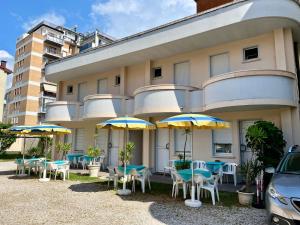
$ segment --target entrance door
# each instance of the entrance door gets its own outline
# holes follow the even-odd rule
[[[137,130],[130,130],[129,133],[129,141],[134,143],[135,145],[135,149],[133,155],[133,159],[132,157],[131,163],[135,165],[141,165],[142,163],[143,145],[143,131]]]
[[[167,129],[157,129],[156,132],[156,171],[159,172],[164,172],[164,166],[165,168],[168,164],[169,160],[169,150],[167,146],[169,145],[169,130]]]
[[[250,120],[252,121],[241,121],[240,124],[240,148],[241,164],[245,163],[250,160],[251,160],[252,154],[252,153],[251,149],[247,147],[246,139],[246,135],[248,127],[249,127],[255,123],[255,120]]]
[[[190,63],[188,62],[184,62],[182,63],[178,63],[174,65],[174,80],[175,84],[180,85],[189,85],[190,83]]]
[[[109,165],[112,166],[118,166],[119,162],[119,158],[120,138],[120,131],[116,130],[112,130],[110,135],[109,156]]]

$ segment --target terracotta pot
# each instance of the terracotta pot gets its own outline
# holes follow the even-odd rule
[[[239,202],[241,205],[250,206],[252,205],[254,193],[250,193],[242,192],[238,191],[238,196]]]
[[[98,165],[90,165],[88,166],[90,177],[98,177],[99,169],[100,171],[100,166]]]

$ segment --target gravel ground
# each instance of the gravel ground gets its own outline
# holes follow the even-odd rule
[[[150,195],[134,195],[124,198],[117,196],[114,191],[110,191],[96,183],[88,183],[53,181],[46,183],[41,183],[35,179],[24,179],[16,178],[11,170],[15,168],[14,163],[0,163],[0,224],[7,225],[14,224],[57,224],[61,225],[66,224],[105,224],[114,225],[129,224],[133,225],[138,224],[182,224],[215,225],[224,224],[259,225],[266,224],[266,218],[265,211],[261,210],[245,208],[229,208],[218,206],[214,206],[205,205],[199,209],[192,209],[185,207],[183,201],[166,198],[162,198]]]

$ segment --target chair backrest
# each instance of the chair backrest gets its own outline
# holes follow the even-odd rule
[[[137,176],[139,174],[136,169],[131,169],[129,173],[129,174],[133,176]],[[143,172],[143,177],[144,175],[144,170]]]
[[[195,174],[194,177],[194,181],[195,183],[201,185],[199,186],[203,186],[204,180],[202,176],[203,175],[197,174]]]
[[[117,176],[123,176],[123,173],[118,170],[118,167],[115,167],[114,169],[116,173],[117,174],[119,175]]]
[[[175,169],[172,169],[171,172],[171,176],[174,182],[175,181],[182,181],[183,180],[181,176],[179,175]]]
[[[168,165],[170,167],[175,168],[175,161],[177,160],[169,160]]]
[[[237,164],[235,163],[225,163],[223,166],[223,172],[235,174],[233,173],[236,173]]]
[[[207,169],[206,164],[206,162],[204,161],[199,160],[195,160],[194,162],[193,160],[194,169]]]
[[[114,176],[115,174],[114,168],[109,166],[108,168],[107,166],[107,168],[109,172],[109,176]]]

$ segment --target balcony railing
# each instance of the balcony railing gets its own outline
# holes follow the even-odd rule
[[[63,45],[64,44],[64,40],[62,38],[49,34],[47,34],[44,39],[46,41],[48,41],[59,45]]]
[[[62,53],[59,51],[49,48],[45,48],[44,50],[44,54],[52,56],[57,58],[61,58],[62,57]]]

